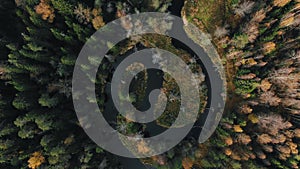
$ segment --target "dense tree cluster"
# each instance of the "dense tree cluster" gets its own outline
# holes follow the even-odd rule
[[[105,152],[88,138],[81,128],[74,112],[71,97],[71,78],[76,58],[82,46],[86,40],[94,31],[102,27],[106,22],[129,13],[147,11],[166,11],[171,1],[108,1],[82,2],[58,0],[16,0],[15,2],[9,1],[1,4],[1,21],[5,26],[1,28],[1,103],[0,164],[1,168],[38,168],[42,167],[53,168],[104,168],[108,165],[114,169],[120,164],[112,158],[108,158]]]

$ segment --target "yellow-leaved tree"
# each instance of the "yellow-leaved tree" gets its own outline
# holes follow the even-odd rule
[[[48,22],[52,23],[54,19],[55,15],[54,12],[54,8],[50,6],[49,1],[50,0],[41,0],[39,4],[35,7],[35,10],[37,14],[41,15],[43,20],[48,20]]]
[[[190,158],[187,157],[183,159],[182,162],[182,167],[185,169],[191,169],[193,166],[193,160]]]
[[[41,164],[45,162],[45,158],[43,157],[41,152],[34,152],[31,156],[28,161],[28,167],[32,169],[34,169],[38,168]]]

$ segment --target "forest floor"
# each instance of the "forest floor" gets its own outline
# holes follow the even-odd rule
[[[190,22],[196,25],[200,29],[205,32],[209,33],[212,37],[215,31],[218,26],[220,27],[226,24],[236,24],[232,22],[232,18],[227,17],[230,15],[229,10],[232,6],[232,4],[237,3],[233,0],[209,0],[205,1],[199,0],[192,0],[194,1],[185,0],[185,4],[182,10],[182,15]],[[216,43],[213,38],[213,43],[216,47],[219,54],[222,60],[226,60],[223,64],[225,71],[227,83],[227,94],[228,98],[226,104],[226,112],[230,112],[241,98],[235,95],[235,86],[233,82],[235,77],[236,71],[233,60],[227,60],[226,58],[225,52],[221,46]]]

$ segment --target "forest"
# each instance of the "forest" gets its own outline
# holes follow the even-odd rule
[[[300,0],[137,0],[6,0],[0,3],[0,164],[0,168],[7,169],[66,169],[114,169],[127,167],[117,157],[106,151],[91,140],[83,130],[74,110],[72,95],[72,79],[74,66],[80,50],[91,35],[113,20],[124,17],[129,14],[148,12],[170,13],[181,17],[184,21],[192,23],[199,29],[207,34],[217,51],[226,74],[227,88],[226,106],[221,121],[213,135],[206,142],[199,144],[196,137],[190,134],[176,146],[163,154],[137,160],[144,165],[159,169],[268,169],[297,169],[300,165],[300,13]],[[209,98],[208,94],[207,79],[204,68],[193,59],[194,53],[181,46],[176,40],[166,36],[147,34],[138,38],[132,37],[111,48],[97,72],[97,102],[101,110],[110,111],[110,101],[105,91],[112,76],[116,60],[124,58],[136,50],[159,47],[180,56],[197,75],[200,86],[200,115],[205,109]],[[135,91],[127,98],[120,93],[120,99],[129,100],[137,107],[143,108],[144,99],[148,93],[147,84],[152,79],[150,75],[156,74],[159,78],[158,84],[167,94],[167,104],[165,112],[155,122],[159,129],[168,129],[177,117],[180,101],[178,85],[170,75],[146,70],[139,73],[131,88]],[[132,136],[148,137],[147,126],[133,122],[115,112],[117,116],[112,126],[121,133]],[[137,145],[126,145],[140,152],[151,151],[144,141]],[[131,71],[140,69],[144,65],[132,64]],[[122,27],[126,30],[131,28],[126,22]],[[153,62],[159,62],[160,58],[153,58]],[[201,130],[201,126],[195,126],[196,130]]]

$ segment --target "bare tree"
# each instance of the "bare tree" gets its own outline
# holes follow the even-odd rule
[[[217,27],[214,33],[214,36],[218,38],[221,38],[229,34],[228,25],[226,25],[222,27]]]
[[[249,14],[252,10],[253,6],[254,8],[255,2],[250,1],[246,1],[240,4],[234,9],[234,13],[242,17],[243,17],[247,14]]]
[[[284,120],[281,115],[275,114],[270,114],[272,115],[268,115],[260,116],[259,119],[258,126],[261,131],[264,132],[265,132],[271,135],[276,136],[279,131],[282,130],[287,129],[293,126],[292,125],[290,122]]]
[[[263,93],[262,93],[260,97],[260,101],[265,104],[268,104],[272,106],[278,106],[281,101],[281,99],[275,95],[276,94],[272,91],[268,91]]]

